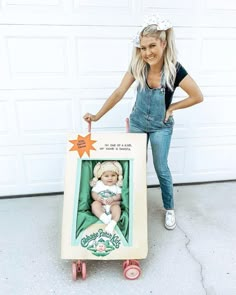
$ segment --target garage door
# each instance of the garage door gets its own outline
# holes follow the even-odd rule
[[[155,11],[171,19],[176,29],[177,46],[179,50],[179,60],[200,85],[205,97],[205,102],[190,109],[175,111],[175,127],[170,154],[170,165],[175,183],[201,182],[236,178],[236,120],[234,114],[236,106],[236,61],[234,57],[236,50],[236,3],[229,0],[221,1],[205,0],[195,1],[161,1],[121,0],[117,1],[99,0],[44,0],[2,0],[0,8],[0,171],[0,196],[46,193],[64,191],[64,169],[67,134],[72,132],[87,133],[87,127],[80,117],[87,111],[96,112],[120,81],[127,68],[130,59],[132,48],[131,39],[142,20],[143,14]],[[129,114],[134,101],[134,88],[132,88],[121,102],[106,116],[92,126],[92,132],[125,132],[125,119]],[[148,184],[158,184],[153,168],[151,153],[149,149],[148,166]],[[181,99],[186,96],[178,89],[174,99]]]

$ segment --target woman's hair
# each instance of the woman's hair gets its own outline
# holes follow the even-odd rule
[[[148,37],[154,37],[162,41],[166,42],[166,46],[164,52],[164,64],[163,68],[165,80],[164,81],[165,85],[173,91],[176,74],[177,53],[175,45],[175,40],[174,36],[173,27],[166,30],[158,31],[156,25],[149,25],[142,30],[140,34],[140,41],[143,36]],[[141,49],[137,47],[134,47],[130,66],[130,70],[132,74],[141,86],[141,89],[144,89],[146,82],[146,76],[148,68],[148,64],[144,61],[141,55]]]

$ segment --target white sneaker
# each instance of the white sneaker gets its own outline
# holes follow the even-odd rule
[[[175,228],[176,226],[175,214],[174,210],[166,210],[165,221],[165,228],[171,230]]]

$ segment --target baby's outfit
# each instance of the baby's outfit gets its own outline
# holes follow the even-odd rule
[[[92,189],[93,192],[95,192],[104,199],[106,199],[110,197],[112,197],[118,194],[121,194],[121,187],[120,187],[117,185],[110,185],[112,186],[104,185],[104,183],[100,180],[98,180],[94,187]],[[114,229],[116,225],[116,222],[110,218],[112,218],[112,217],[110,213],[110,209],[111,205],[103,205],[105,212],[99,217],[102,222],[107,225],[105,229],[105,231],[111,234],[112,234]]]
[[[117,194],[121,194],[121,188],[117,185],[107,186],[109,185],[104,185],[104,183],[100,180],[98,180],[94,187],[92,189],[93,192],[95,192],[104,199],[106,199],[110,197],[116,196]],[[103,205],[105,212],[108,216],[110,213],[110,205]]]

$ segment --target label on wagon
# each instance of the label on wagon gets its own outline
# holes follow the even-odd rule
[[[110,254],[114,250],[119,248],[121,244],[121,241],[118,235],[114,234],[110,234],[106,232],[105,232],[101,229],[99,229],[98,232],[93,233],[89,235],[86,235],[81,241],[81,246],[85,248],[87,248],[87,250],[91,251],[92,254],[96,256],[106,256]]]
[[[72,151],[77,151],[80,157],[81,158],[85,152],[90,158],[90,151],[92,150],[96,150],[93,146],[94,143],[96,143],[96,141],[91,139],[91,134],[89,134],[84,137],[80,135],[78,135],[77,139],[73,140],[69,140],[73,145],[73,147],[69,150]]]

